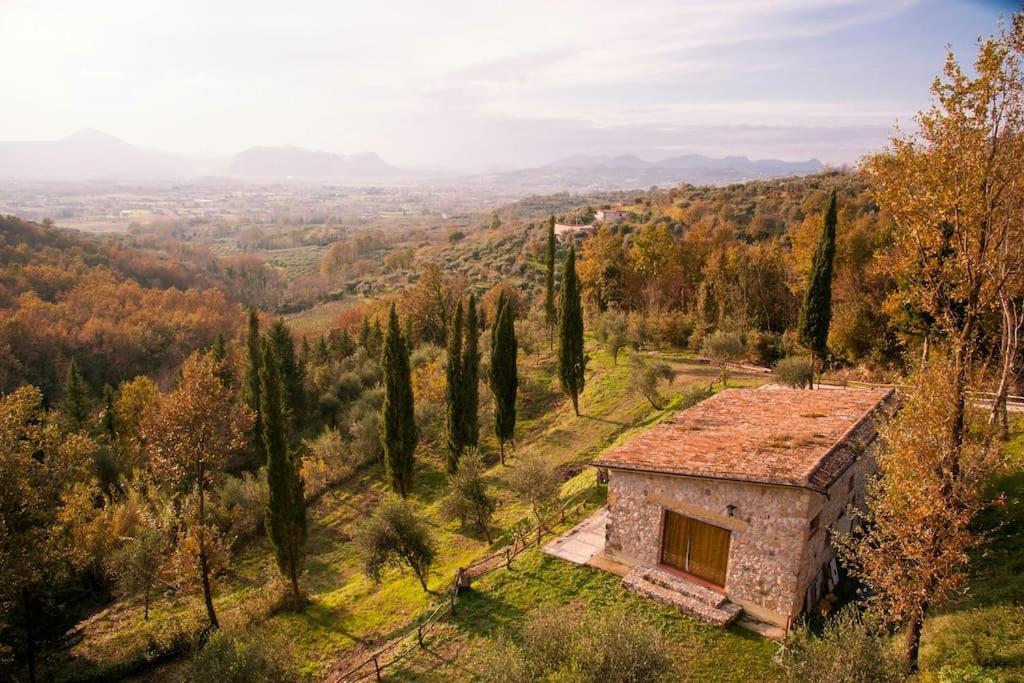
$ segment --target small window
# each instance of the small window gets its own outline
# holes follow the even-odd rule
[[[814,516],[809,524],[808,531],[808,537],[813,536],[818,530],[820,522],[820,513]]]
[[[853,491],[855,476],[851,475],[848,481],[848,492],[849,492]]]

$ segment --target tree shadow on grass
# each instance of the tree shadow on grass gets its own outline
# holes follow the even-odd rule
[[[466,589],[459,594],[454,615],[449,616],[449,621],[465,632],[479,636],[489,637],[495,635],[505,626],[516,623],[523,617],[524,611],[486,590]]]
[[[348,613],[346,609],[339,607],[330,607],[321,602],[314,601],[306,604],[303,610],[297,615],[313,626],[324,631],[330,631],[338,633],[348,638],[357,644],[364,645],[367,641],[362,637],[348,631],[341,624]]]
[[[629,427],[631,424],[623,421],[614,420],[594,415],[589,415],[582,412],[578,417],[602,423],[623,427]]]

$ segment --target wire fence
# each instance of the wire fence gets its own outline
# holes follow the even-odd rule
[[[454,577],[441,591],[442,599],[402,633],[340,672],[333,672],[326,677],[332,683],[352,683],[365,680],[382,680],[383,672],[425,646],[426,638],[442,619],[456,612],[458,596],[461,590],[470,587],[471,581],[498,570],[510,568],[513,560],[528,549],[540,545],[545,537],[551,534],[556,524],[562,525],[569,519],[577,517],[588,509],[588,499],[602,484],[599,478],[585,488],[564,499],[557,510],[539,525],[516,529],[508,543],[493,553],[457,570]]]

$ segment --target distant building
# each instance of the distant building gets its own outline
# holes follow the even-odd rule
[[[595,215],[596,221],[598,222],[613,223],[623,221],[628,217],[629,213],[628,211],[615,209],[615,210],[610,209],[608,210],[598,210]]]

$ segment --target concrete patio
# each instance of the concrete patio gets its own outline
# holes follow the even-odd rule
[[[608,513],[607,508],[602,508],[543,547],[543,551],[556,557],[578,564],[587,564],[596,555],[604,550],[605,544],[605,529],[608,519]]]

